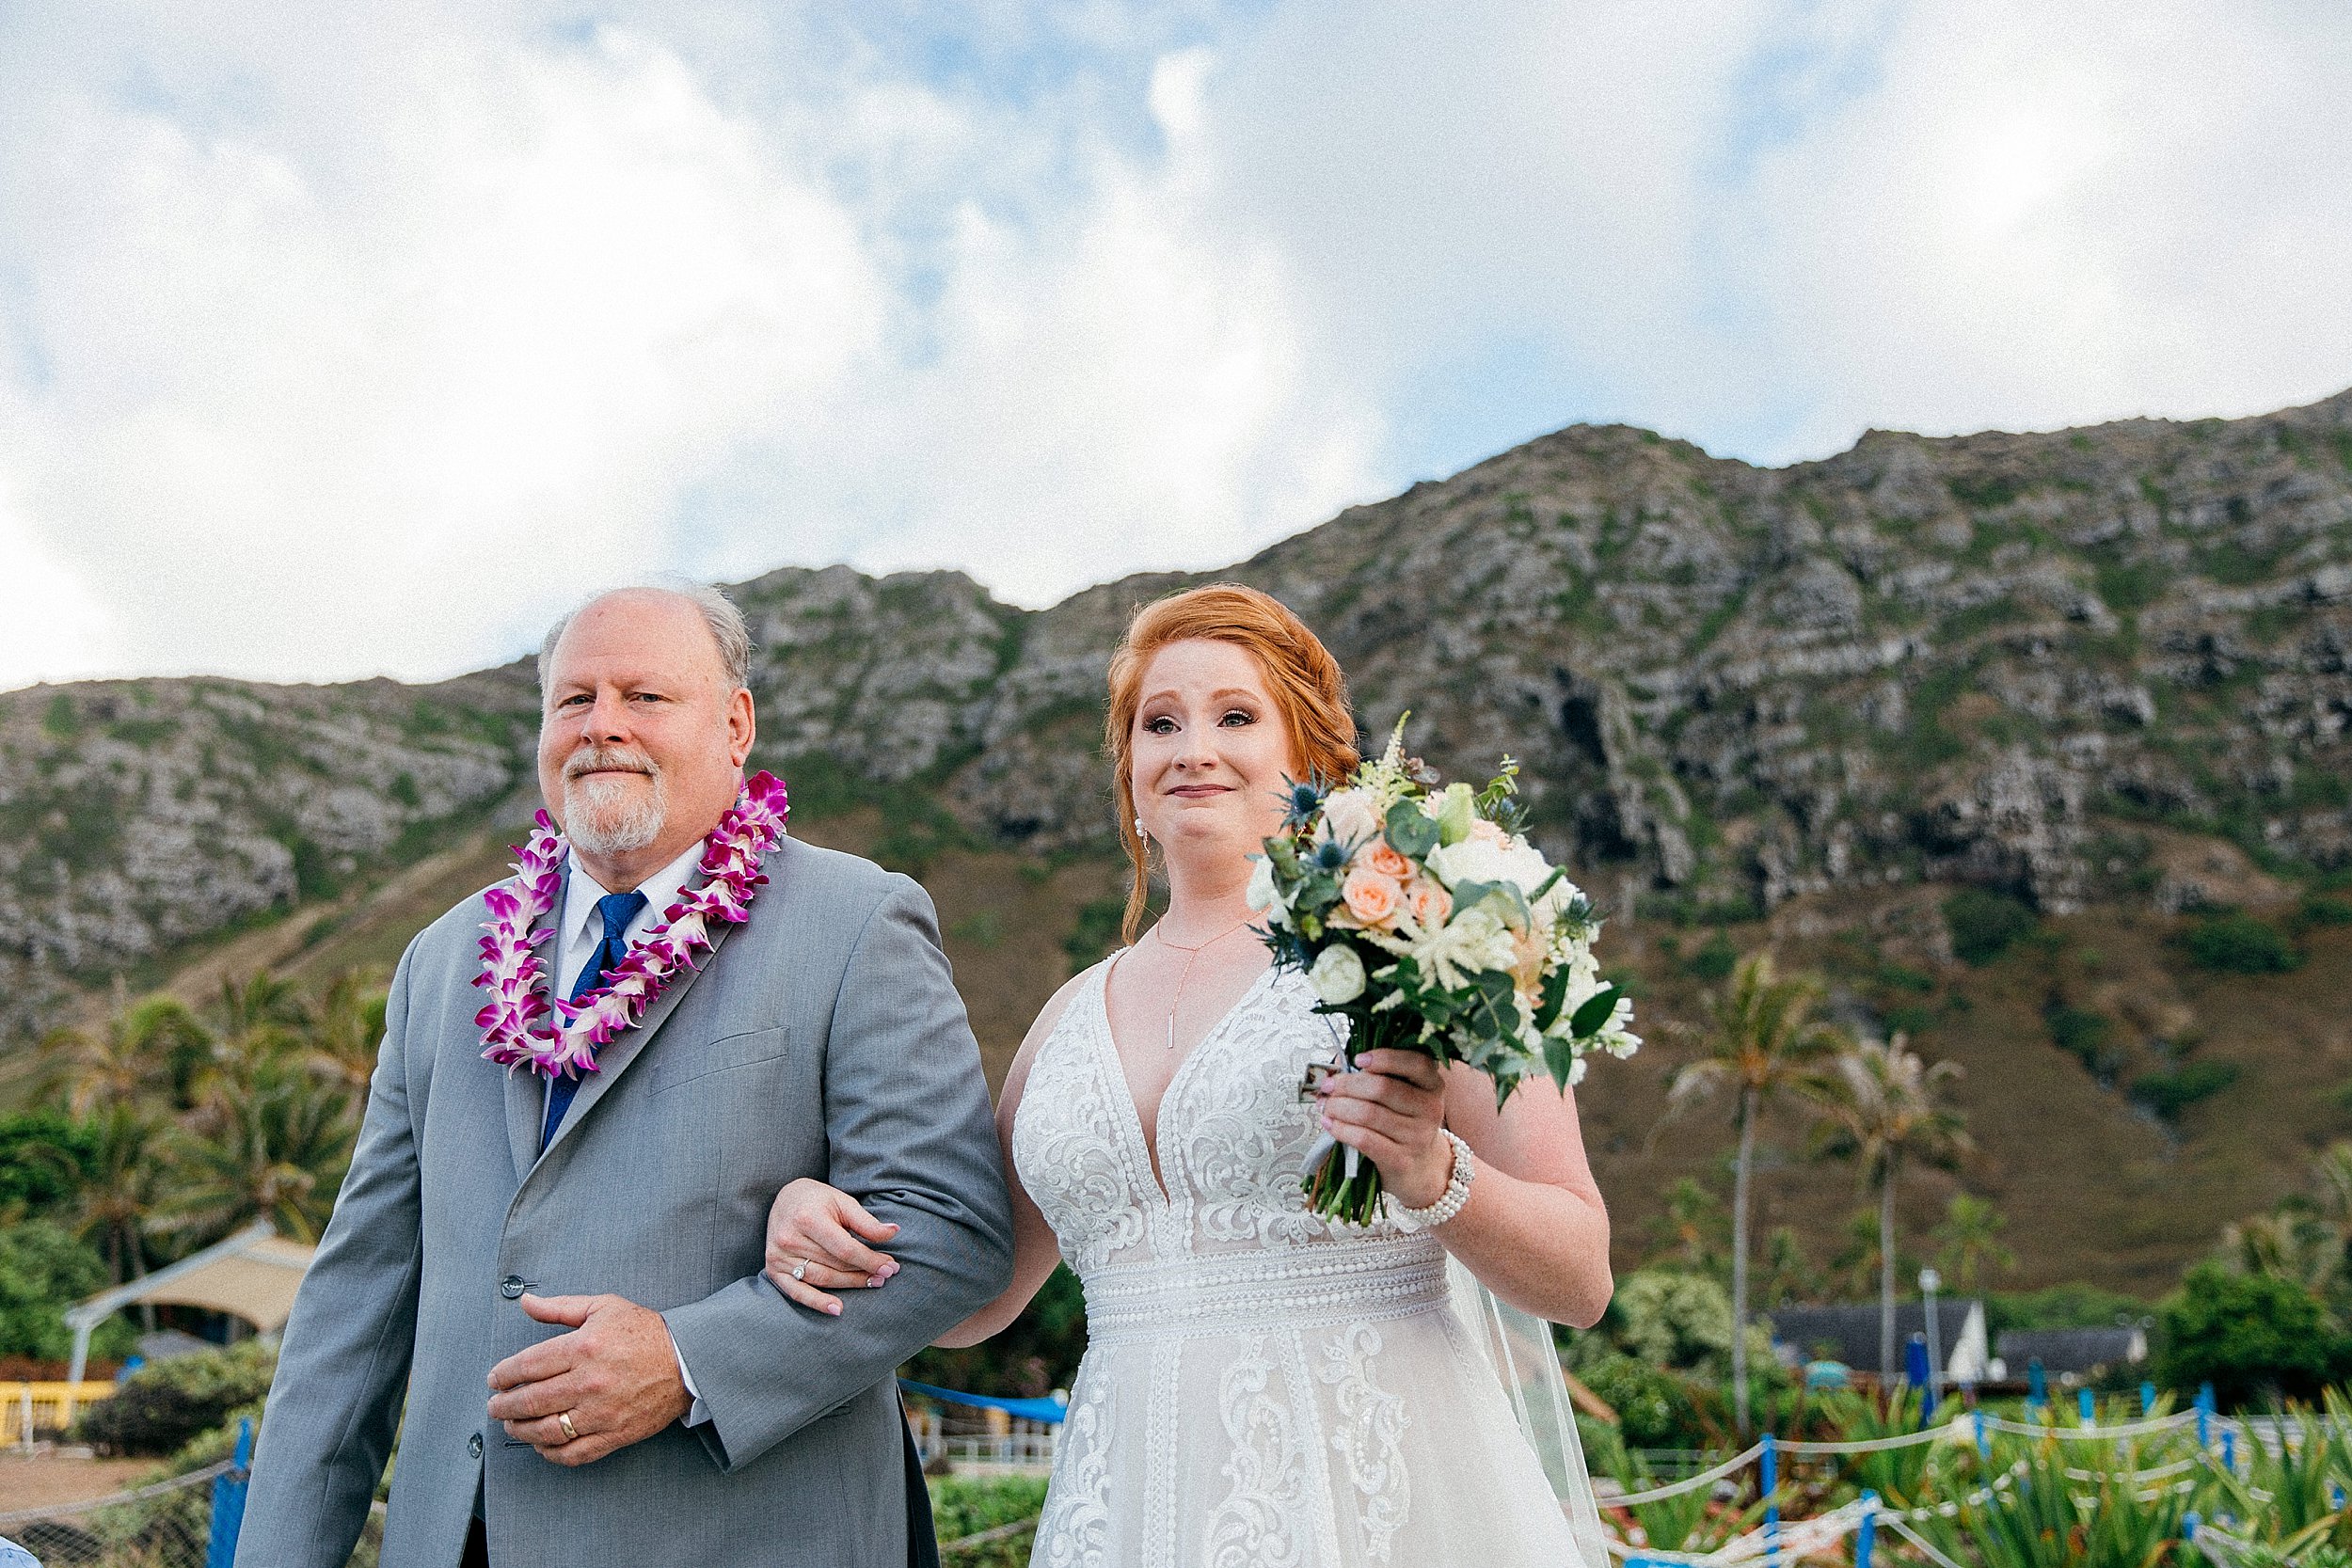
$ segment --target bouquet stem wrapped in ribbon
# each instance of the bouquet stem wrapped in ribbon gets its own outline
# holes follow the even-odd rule
[[[1374,1048],[1412,1050],[1485,1073],[1493,1083],[1499,1107],[1532,1073],[1546,1073],[1564,1089],[1581,1081],[1590,1051],[1629,1057],[1640,1047],[1623,989],[1602,982],[1592,948],[1602,924],[1590,901],[1523,836],[1512,760],[1483,790],[1440,782],[1417,760],[1402,755],[1403,720],[1383,756],[1364,762],[1340,788],[1293,784],[1283,831],[1267,840],[1249,892],[1278,965],[1303,971],[1319,998],[1316,1011],[1347,1021],[1346,1062]],[[1351,1148],[1340,1159],[1327,1135],[1311,1149],[1302,1180],[1313,1212],[1346,1223],[1369,1224],[1383,1212],[1379,1170]]]

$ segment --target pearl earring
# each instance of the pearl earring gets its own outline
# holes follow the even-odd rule
[[[1138,840],[1148,843],[1148,836],[1143,820],[1139,815],[1135,818],[1134,826]]]

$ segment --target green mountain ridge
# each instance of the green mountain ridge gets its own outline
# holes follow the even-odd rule
[[[2352,391],[2303,408],[2241,420],[2126,421],[2073,432],[1931,438],[1875,431],[1835,458],[1765,470],[1631,428],[1575,426],[1280,542],[1226,572],[1291,602],[1342,657],[1368,734],[1410,709],[1414,749],[1463,776],[1517,754],[1537,837],[1621,917],[1606,944],[1645,986],[1645,1018],[1692,1018],[1711,928],[1829,968],[1858,1023],[1913,1027],[1926,1049],[1966,1058],[1976,1116],[2011,1120],[1964,1178],[2020,1213],[2046,1209],[2034,1172],[2066,1182],[2094,1217],[2046,1215],[2026,1272],[2148,1279],[2292,1181],[2300,1148],[2352,1122],[2322,1092],[2352,1073],[2328,999],[2345,973],[2336,932],[2300,932],[2309,963],[2290,976],[2200,980],[2177,942],[2205,910],[2283,915],[2352,865]],[[95,682],[0,693],[0,918],[1,1057],[102,994],[112,977],[179,985],[240,955],[278,963],[384,958],[428,894],[446,901],[498,872],[495,832],[528,816],[536,692],[527,661],[433,685],[276,686],[211,677]],[[1008,1020],[1059,977],[1059,943],[1081,903],[1115,891],[1108,789],[1098,760],[1100,690],[1108,652],[1134,605],[1202,576],[1133,576],[1033,612],[1001,603],[957,572],[871,577],[842,567],[781,570],[732,589],[753,627],[762,763],[792,781],[801,827],[923,871],[952,926],[1011,899],[1049,934],[960,938],[959,964]],[[1653,1052],[1586,1100],[1603,1180],[1631,1184],[1621,1238],[1675,1171],[1708,1168],[1698,1124],[1654,1142],[1645,1121],[1675,1037],[1653,1029]],[[2011,898],[2041,918],[2032,940],[1980,969],[1955,960],[1946,898],[1963,886]],[[2222,1049],[2249,1053],[2235,1083],[2162,1116],[2132,1085]],[[1789,1218],[1835,1231],[1842,1177],[1792,1173]],[[2090,1051],[2063,1048],[2067,1010],[2107,1020]],[[2249,1014],[2266,1018],[2263,1039],[2234,1037]]]

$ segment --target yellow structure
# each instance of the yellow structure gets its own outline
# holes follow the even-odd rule
[[[23,1442],[31,1433],[61,1431],[70,1426],[77,1409],[113,1395],[116,1385],[102,1381],[30,1382],[0,1386],[6,1393],[6,1403],[0,1403],[0,1446]]]

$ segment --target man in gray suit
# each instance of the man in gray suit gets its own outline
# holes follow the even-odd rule
[[[482,897],[469,898],[417,937],[398,966],[356,1160],[286,1330],[238,1550],[239,1568],[341,1568],[398,1437],[383,1568],[595,1568],[659,1564],[898,1568],[930,1549],[930,1525],[892,1378],[898,1363],[1005,1289],[1012,1256],[1009,1209],[976,1046],[920,887],[861,860],[778,838],[745,924],[714,927],[720,944],[674,979],[577,1085],[483,1059]],[[541,786],[572,847],[543,958],[567,994],[592,990],[696,876],[704,841],[734,801],[755,732],[742,622],[717,594],[631,589],[596,600],[551,633],[542,656]],[[778,1189],[802,1176],[831,1181],[896,1227],[889,1265],[830,1317],[790,1304],[762,1276],[764,1217]]]

